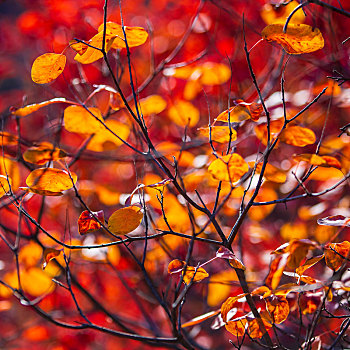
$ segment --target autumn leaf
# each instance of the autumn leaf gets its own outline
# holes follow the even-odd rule
[[[34,146],[29,148],[25,151],[23,155],[23,159],[28,162],[33,164],[42,165],[50,161],[55,161],[62,158],[66,157],[67,154],[62,150],[54,147],[51,143],[47,142],[41,142],[38,146]]]
[[[231,266],[236,269],[246,270],[246,267],[244,265],[238,258],[234,257],[234,258],[229,260]]]
[[[235,259],[235,257],[234,253],[227,248],[223,247],[221,247],[217,250],[216,255],[216,257],[226,259]]]
[[[296,269],[296,273],[301,276],[302,276],[307,269],[311,267],[317,263],[321,260],[323,259],[324,255],[320,255],[306,260],[301,266]]]
[[[31,74],[32,81],[38,84],[45,84],[50,82],[56,79],[63,72],[66,62],[66,56],[61,54],[51,53],[46,53],[36,58],[32,65]]]
[[[260,338],[264,335],[263,331],[260,328],[259,323],[256,318],[253,319],[249,318],[248,321],[248,330],[250,337],[254,339],[256,338]],[[261,318],[263,324],[264,324],[266,333],[272,326],[271,323],[264,319],[266,318],[262,317]]]
[[[133,27],[123,26],[126,34],[126,40],[128,44],[128,47],[134,47],[139,46],[146,42],[148,35],[147,31],[141,27]],[[126,48],[125,40],[124,39],[124,34],[121,25],[113,22],[106,22],[106,31],[108,35],[115,36],[115,39],[111,46],[111,48],[115,49],[119,49]],[[105,25],[101,24],[98,29],[99,34],[103,33],[104,26]]]
[[[247,323],[247,319],[244,317],[242,317],[236,320],[228,321],[225,325],[226,330],[230,332],[232,334],[237,337],[243,336],[245,333]]]
[[[297,1],[292,1],[287,3],[283,2],[284,3],[266,3],[263,8],[260,14],[262,18],[266,24],[271,24],[280,23],[284,24],[286,20],[293,10],[299,5]],[[290,23],[301,23],[305,20],[305,16],[303,11],[300,7],[300,9],[296,11],[290,19]]]
[[[63,195],[62,191],[72,188],[77,180],[77,175],[72,172],[69,175],[67,171],[53,168],[40,168],[31,172],[26,179],[26,183],[29,191],[39,194],[43,195],[52,196]]]
[[[168,110],[168,115],[171,120],[177,125],[185,127],[185,126],[194,127],[198,122],[200,117],[199,110],[191,103],[187,101],[179,100],[174,102]]]
[[[235,106],[231,107],[227,110],[220,113],[216,120],[216,121],[229,122],[233,123],[236,122],[238,123],[248,119],[252,119],[253,121],[257,121],[260,117],[263,111],[262,105],[257,103],[248,103],[241,100],[235,100]]]
[[[101,228],[101,224],[99,222],[104,223],[104,214],[102,210],[101,210],[97,212],[91,212],[87,210],[84,210],[80,215],[78,219],[78,229],[80,234],[83,235],[88,233],[93,232]],[[95,218],[95,217],[100,221],[98,222]]]
[[[248,293],[244,293],[236,296],[230,297],[222,304],[221,309],[221,313],[223,320],[225,323],[229,320],[227,320],[227,315],[229,311],[233,308],[238,300],[244,298],[247,294]]]
[[[316,139],[315,133],[311,130],[311,129],[298,126],[291,126],[283,131],[280,136],[280,140],[288,144],[296,146],[301,147],[315,143]]]
[[[264,176],[267,180],[277,183],[283,183],[285,182],[287,177],[285,173],[286,172],[284,172],[278,168],[268,163],[267,163],[265,167]],[[248,162],[249,166],[252,168],[255,166],[255,171],[256,175],[261,173],[262,165],[264,164],[260,163],[256,164],[256,167],[254,162]]]
[[[289,312],[289,305],[287,300],[285,296],[281,296],[271,295],[265,299],[266,301],[267,308],[272,318],[274,323],[279,324],[283,322],[287,319]]]
[[[235,141],[237,138],[237,134],[236,130],[233,129],[228,126],[210,126],[212,127],[203,128],[199,128],[199,134],[202,136],[209,138],[211,137],[211,140],[219,143],[223,143],[231,141]]]
[[[283,119],[276,119],[271,121],[269,125],[270,133],[270,141],[273,141],[275,135],[279,133],[280,132],[282,128],[284,123]],[[267,123],[261,123],[254,128],[255,133],[258,139],[265,145],[267,145]]]
[[[49,262],[53,259],[59,256],[62,252],[62,250],[60,250],[52,248],[46,248],[43,253],[43,261],[42,269],[44,270]]]
[[[175,259],[170,262],[168,266],[168,273],[171,274],[177,273],[181,272],[184,266],[185,266],[185,262],[177,259]]]
[[[182,272],[183,276],[183,280],[185,284],[189,284],[191,281],[194,282],[199,282],[208,277],[209,275],[204,268],[200,267],[187,266],[185,270],[184,268]],[[186,273],[185,271],[186,269]]]
[[[312,28],[311,26],[304,24],[288,24],[286,33],[283,32],[284,25],[278,23],[276,24],[271,24],[264,28],[261,34],[263,38],[267,41],[272,41],[276,42],[282,46],[287,53],[292,54],[300,54],[313,52],[323,48],[324,46],[324,40],[322,34],[318,28]]]
[[[153,114],[158,114],[162,112],[167,107],[167,103],[165,99],[159,95],[151,95],[147,97],[140,100],[139,101],[139,108],[143,116],[149,116]]]
[[[17,145],[18,141],[18,137],[8,132],[2,131],[0,133],[0,144],[3,146],[12,146]]]
[[[74,39],[69,41],[69,45],[74,51],[80,55],[83,55],[86,51],[88,47],[85,43],[78,41]]]
[[[76,105],[67,107],[64,111],[64,126],[67,131],[72,132],[83,134],[92,134],[104,130],[103,122],[103,118],[100,110],[94,107],[91,107],[87,109],[81,106],[74,106]]]
[[[46,106],[56,103],[68,103],[66,99],[64,98],[55,98],[50,100],[35,104],[28,105],[24,107],[16,109],[17,108],[12,107],[10,110],[12,114],[20,117],[24,117]]]
[[[328,244],[325,248],[324,254],[325,256],[326,265],[334,271],[336,271],[343,265],[344,259],[349,257],[350,249],[350,242],[348,241],[344,241],[340,243],[336,243]]]
[[[11,183],[11,179],[6,177],[5,175],[0,175],[0,198],[5,195],[9,192]]]
[[[233,153],[216,159],[209,165],[208,170],[213,177],[218,180],[234,182],[238,181],[249,169],[248,165],[240,155],[236,153]]]
[[[341,164],[335,157],[329,156],[321,156],[314,154],[309,154],[305,154],[293,155],[293,159],[296,161],[301,162],[299,161],[304,161],[312,165],[326,167],[334,167],[338,169],[341,169]]]
[[[140,224],[143,218],[143,214],[140,208],[136,206],[131,206],[116,210],[109,218],[108,223],[108,228],[113,234],[120,235],[124,235],[129,233],[135,230]]]
[[[319,225],[335,226],[346,227],[350,227],[350,217],[346,217],[342,215],[333,215],[335,216],[330,216],[316,220]]]

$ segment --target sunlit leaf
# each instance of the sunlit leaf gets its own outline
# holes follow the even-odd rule
[[[88,233],[93,232],[101,228],[101,224],[93,217],[95,216],[100,222],[104,223],[104,214],[102,210],[101,210],[97,212],[91,212],[87,210],[84,210],[80,215],[78,219],[78,229],[80,234],[83,235]]]
[[[350,227],[350,217],[346,217],[342,215],[333,215],[335,216],[330,216],[316,220],[319,225],[335,226],[346,227],[344,226]]]
[[[280,234],[283,239],[287,241],[289,241],[293,239],[304,239],[308,237],[309,229],[309,228],[305,222],[285,222],[287,223],[283,224],[280,230]]]
[[[32,81],[38,84],[45,84],[50,82],[56,79],[63,72],[66,62],[66,56],[61,54],[51,53],[46,53],[36,58],[32,65],[31,74]]]
[[[38,244],[34,242],[30,242],[27,244],[22,246],[20,250],[19,251],[18,259],[22,266],[25,266],[26,268],[30,267],[35,266],[41,261],[43,255],[43,251],[42,247]]]
[[[233,153],[216,159],[209,165],[208,170],[213,177],[218,180],[234,182],[238,181],[249,169],[248,165],[240,155],[236,153]]]
[[[280,136],[280,140],[288,144],[300,147],[302,147],[315,143],[316,139],[315,133],[311,130],[311,129],[298,126],[291,126],[286,129],[282,132]]]
[[[265,168],[264,175],[265,179],[270,181],[278,183],[283,183],[285,182],[287,177],[285,173],[286,172],[284,172],[278,168],[268,163],[267,163]],[[261,172],[262,167],[263,163],[259,163],[256,165],[255,172],[256,174],[260,174]],[[255,162],[248,162],[249,166],[253,168],[255,166]]]
[[[253,121],[257,121],[260,117],[262,115],[263,109],[262,105],[257,103],[248,103],[241,100],[235,100],[235,106],[231,107],[227,110],[221,113],[216,119],[218,121],[229,122],[241,122],[248,119],[252,119]]]
[[[279,3],[266,3],[263,8],[261,12],[261,16],[266,24],[282,23],[284,24],[287,18],[290,14],[299,4],[295,1]],[[303,10],[301,8],[295,12],[291,18],[290,23],[304,23],[305,17]]]
[[[118,135],[122,140],[126,141],[129,136],[130,132],[130,127],[118,121],[114,120],[106,120],[105,125],[113,132],[111,132],[106,128],[99,129],[89,143],[87,149],[97,152],[101,152],[115,149],[124,143],[117,137],[114,134]]]
[[[168,115],[171,120],[176,124],[183,127],[187,126],[191,127],[195,126],[198,122],[200,117],[199,111],[191,102],[179,100],[174,102],[168,110]]]
[[[192,281],[193,282],[199,282],[208,277],[209,275],[204,268],[200,267],[197,268],[192,266],[187,266],[185,275],[184,272],[185,272],[184,269],[182,273],[183,275],[183,279],[184,283],[188,284]]]
[[[232,321],[228,321],[225,325],[226,330],[230,332],[232,334],[237,337],[243,336],[245,333],[247,321],[245,317],[241,317],[240,319]]]
[[[266,298],[272,294],[272,291],[266,286],[261,286],[255,289],[250,293],[253,295],[259,295],[263,297],[264,298]]]
[[[229,261],[231,266],[236,269],[246,270],[246,267],[244,265],[238,258],[235,257]]]
[[[6,177],[5,175],[0,175],[0,198],[5,195],[9,192],[11,183],[11,179]]]
[[[20,171],[18,162],[9,158],[0,156],[0,173],[5,176],[8,176],[13,191],[16,191],[20,185],[21,179]]]
[[[310,249],[315,249],[315,245],[316,244],[311,241],[305,239],[302,239],[298,240],[294,240],[290,242],[289,256],[287,262],[287,266],[292,269],[295,269],[300,266],[301,261],[305,258],[307,254]]]
[[[235,259],[235,257],[234,253],[227,248],[223,247],[221,247],[217,250],[216,255],[216,257],[226,259]]]
[[[305,271],[309,268],[316,264],[317,263],[321,260],[323,259],[324,255],[320,255],[309,259],[304,262],[302,266],[301,266],[296,269],[296,273],[301,276],[302,276]]]
[[[212,311],[194,318],[189,321],[182,324],[181,325],[182,328],[184,328],[196,325],[203,322],[208,319],[213,317],[220,313],[220,310],[215,310],[217,311]]]
[[[350,242],[348,241],[344,241],[340,243],[333,243],[326,246],[324,251],[325,259],[327,266],[333,270],[333,271],[337,271],[342,265],[344,261],[344,259],[349,257],[350,247]]]
[[[270,267],[270,269],[268,275],[265,280],[265,284],[273,290],[277,288],[281,279],[285,265],[281,264],[282,257],[277,257],[271,262]]]
[[[53,168],[40,168],[31,172],[26,179],[26,183],[30,191],[36,193],[44,195],[63,195],[62,191],[72,188],[77,180],[77,175],[71,171],[70,176],[66,171],[62,170]]]
[[[151,95],[145,98],[144,98],[139,101],[139,105],[140,111],[141,111],[143,116],[149,116],[153,114],[158,114],[162,112],[167,107],[167,103],[165,99],[159,95]]]
[[[170,274],[177,273],[181,272],[184,266],[185,266],[185,262],[178,259],[175,259],[171,261],[168,266],[168,273]]]
[[[260,328],[259,323],[256,318],[252,319],[248,319],[248,330],[250,337],[254,339],[256,338],[260,338],[264,335],[263,331]],[[263,323],[265,327],[265,331],[267,331],[272,327],[271,323],[264,319],[266,318],[262,317],[261,316],[262,323]]]
[[[268,144],[267,143],[267,123],[261,123],[254,128],[255,133],[258,139],[261,140],[264,145]],[[270,123],[270,141],[274,140],[274,136],[280,132],[282,128],[284,123],[283,119],[275,119],[277,120],[272,120]]]
[[[82,54],[77,53],[77,54],[73,59],[83,64],[89,64],[94,62],[98,60],[103,57],[102,49],[103,37],[103,33],[99,32],[88,41],[87,42],[90,46],[83,44],[79,50]],[[115,36],[109,33],[106,33],[105,42],[105,51],[108,52],[111,48],[113,43],[116,38]]]
[[[308,25],[304,24],[294,24],[290,23],[285,34],[283,31],[284,24],[271,24],[264,28],[261,34],[264,39],[268,41],[272,41],[276,42],[282,46],[287,53],[292,54],[300,54],[313,52],[323,48],[324,46],[324,40],[322,34],[318,28],[314,28]]]
[[[126,34],[126,39],[129,47],[134,47],[139,46],[146,42],[147,38],[148,38],[148,34],[144,28],[140,27],[131,27],[123,26]],[[113,22],[106,22],[106,31],[109,35],[116,36],[116,37],[111,47],[114,49],[119,49],[126,48],[125,40],[124,39],[124,34],[121,25]],[[99,33],[103,33],[104,26],[105,25],[101,24],[98,29]]]
[[[116,210],[109,218],[108,223],[108,229],[113,233],[117,235],[124,235],[129,233],[135,230],[140,224],[143,218],[143,214],[140,208],[136,206],[131,206]]]
[[[288,316],[289,312],[289,305],[287,300],[285,296],[280,296],[272,295],[265,299],[266,300],[267,308],[274,322],[274,323],[279,324],[286,320]]]
[[[226,323],[227,321],[227,315],[229,311],[233,308],[238,300],[244,298],[247,294],[248,293],[244,293],[236,296],[230,297],[222,304],[221,309],[221,314],[224,322]]]
[[[24,291],[29,294],[35,297],[50,293],[55,289],[55,285],[50,276],[45,272],[41,269],[37,267],[32,267],[21,271],[20,275],[21,279],[21,285]]]
[[[332,167],[319,167],[313,171],[310,175],[309,178],[310,180],[321,181],[327,181],[331,179],[340,179],[344,177],[344,175],[342,171],[336,168]]]
[[[276,205],[277,204],[268,204],[270,205],[254,206],[249,210],[248,215],[251,219],[256,221],[260,221],[267,217],[274,209]],[[257,195],[255,200],[256,202],[273,201],[278,199],[278,197],[276,191],[272,188],[266,187],[262,187]]]
[[[104,130],[104,126],[97,120],[103,122],[103,118],[100,110],[94,107],[91,107],[87,109],[81,106],[74,106],[76,105],[67,107],[64,111],[64,126],[67,131],[84,134],[92,134]]]
[[[201,72],[199,79],[200,83],[204,85],[220,85],[226,82],[230,79],[231,75],[231,71],[229,67],[227,65],[219,63],[210,62],[206,62],[199,67]]]
[[[24,107],[16,109],[12,107],[11,109],[11,113],[16,116],[23,117],[28,115],[38,110],[43,107],[56,103],[65,103],[67,102],[65,98],[55,98],[50,100],[35,104],[28,105]]]
[[[17,145],[18,141],[18,137],[8,132],[2,131],[0,133],[0,145],[5,146],[10,146]]]
[[[53,248],[46,248],[43,253],[43,261],[42,269],[44,270],[49,262],[53,259],[59,256],[62,252],[62,250],[58,250]]]
[[[69,41],[69,45],[74,51],[80,55],[83,55],[86,51],[88,49],[88,45],[84,44],[86,43],[80,42],[74,39]]]
[[[62,158],[66,157],[66,153],[62,150],[54,147],[55,146],[48,142],[41,142],[38,146],[34,146],[29,148],[25,151],[23,155],[23,159],[28,162],[33,164],[42,165],[50,161],[55,161]]]
[[[341,169],[341,164],[335,157],[329,156],[321,156],[314,154],[300,154],[298,155],[293,155],[293,159],[296,161],[304,161],[312,165],[326,167],[334,167],[338,169]]]
[[[235,141],[237,138],[237,134],[236,130],[233,129],[228,126],[212,126],[209,128],[210,127],[204,128],[200,128],[198,129],[201,136],[208,137],[208,139],[211,135],[211,140],[219,143],[223,143],[231,141]]]

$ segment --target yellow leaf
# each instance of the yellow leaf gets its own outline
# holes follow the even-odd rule
[[[262,220],[270,214],[273,210],[276,204],[268,204],[270,205],[254,206],[249,210],[248,214],[249,218],[256,221],[260,221]],[[273,201],[277,199],[278,199],[277,193],[271,188],[266,187],[262,187],[259,192],[255,200],[256,202]]]
[[[318,28],[312,28],[311,26],[304,24],[289,24],[286,33],[283,32],[284,24],[271,24],[264,28],[261,34],[263,38],[268,41],[274,41],[281,45],[287,53],[292,54],[300,54],[313,52],[323,48],[324,46],[324,40],[322,34]]]
[[[18,258],[19,258],[19,262],[25,266],[26,267],[30,267],[35,266],[38,264],[42,257],[43,250],[41,246],[36,243],[32,242],[29,243],[21,247]]]
[[[174,102],[174,104],[169,108],[168,113],[169,118],[176,124],[180,126],[187,126],[191,127],[195,126],[198,122],[200,117],[199,111],[191,102],[179,100]]]
[[[66,56],[61,54],[50,53],[46,53],[36,58],[32,65],[31,74],[32,81],[38,84],[45,84],[50,82],[54,80],[63,72],[66,62]]]
[[[99,31],[99,33],[92,37],[87,43],[92,46],[86,46],[82,45],[81,51],[79,50],[82,54],[77,53],[77,55],[73,59],[83,64],[89,64],[94,62],[103,57],[103,53],[101,52],[103,40],[103,33]],[[105,42],[105,51],[108,52],[112,46],[114,39],[115,41],[115,36],[111,35],[110,33],[106,33]],[[75,48],[77,47],[72,47]]]
[[[69,42],[69,46],[76,52],[80,55],[83,55],[86,51],[88,47],[89,46],[84,43],[76,40],[72,40],[70,41]]]
[[[248,165],[240,155],[236,153],[224,156],[216,159],[209,165],[208,170],[209,172],[215,179],[225,181],[235,182],[239,180],[249,169]]]
[[[55,161],[62,158],[66,157],[66,153],[62,150],[54,147],[51,143],[47,142],[42,142],[37,146],[31,147],[26,150],[23,155],[23,159],[28,162],[33,164],[42,165],[49,161]]]
[[[292,2],[286,3],[273,4],[267,3],[265,4],[261,12],[261,16],[265,23],[268,24],[282,23],[284,24],[287,18],[290,14],[299,4],[295,1],[290,1]],[[305,17],[303,10],[301,8],[295,12],[291,18],[290,23],[304,23]]]
[[[140,208],[136,206],[129,206],[131,207],[126,207],[115,211],[110,217],[108,221],[108,229],[113,233],[119,235],[124,235],[129,233],[135,230],[140,224],[143,218],[143,214]]]
[[[130,27],[124,26],[125,31],[126,35],[126,39],[129,47],[134,47],[142,45],[148,39],[148,34],[144,28],[140,27]],[[113,43],[111,47],[114,49],[121,49],[126,47],[124,39],[124,34],[121,25],[113,22],[106,22],[106,30],[110,35],[117,36]],[[101,24],[98,29],[99,33],[103,33],[104,24]]]
[[[24,291],[29,294],[35,297],[43,294],[52,293],[55,288],[55,283],[51,279],[49,275],[40,269],[36,267],[32,267],[28,269],[22,270],[20,274],[21,280],[21,284]]]
[[[77,180],[77,175],[71,171],[71,176],[65,171],[53,168],[40,168],[31,172],[27,178],[26,183],[30,191],[36,193],[44,195],[63,195],[62,191],[72,188]]]
[[[280,136],[280,140],[288,144],[301,147],[315,143],[316,139],[315,133],[311,130],[311,129],[298,126],[291,126],[283,131]]]
[[[4,175],[0,175],[0,198],[5,195],[5,194],[9,192],[11,183],[11,179],[9,178],[8,180],[7,177]],[[9,184],[10,182],[10,186]]]
[[[64,126],[67,131],[84,134],[91,134],[96,133],[99,131],[104,130],[103,122],[103,118],[101,113],[99,109],[93,107],[86,109],[82,106],[68,106],[64,111]],[[101,122],[97,121],[100,120]]]
[[[267,143],[267,123],[263,123],[258,125],[254,128],[254,130],[258,139],[261,140],[264,145],[268,144]],[[270,123],[270,141],[272,141],[275,134],[279,133],[282,128],[284,123],[282,119],[275,119],[277,120],[272,120]]]
[[[147,97],[140,100],[139,103],[139,107],[141,112],[143,116],[149,116],[153,114],[158,114],[162,112],[167,107],[167,103],[164,98],[159,95],[152,95]]]
[[[201,74],[199,80],[201,84],[210,86],[213,85],[220,85],[226,82],[230,79],[231,75],[231,71],[229,67],[227,65],[218,63],[210,62],[206,62],[199,67],[201,72]]]
[[[210,133],[211,135],[211,140],[219,143],[223,143],[231,141],[235,141],[237,138],[237,132],[232,127],[231,130],[231,138],[230,135],[230,127],[228,126],[212,126],[209,128],[210,127],[204,128],[200,128],[198,129],[201,136],[207,137],[209,138]]]
[[[63,103],[67,102],[65,98],[55,98],[50,100],[35,104],[28,105],[24,107],[17,109],[11,110],[11,112],[12,114],[17,116],[22,117],[26,116],[38,110],[43,107],[56,103]]]
[[[244,317],[242,317],[237,320],[227,322],[225,325],[226,330],[228,331],[232,334],[237,337],[243,336],[245,333],[246,326],[247,322],[247,319]]]
[[[184,283],[188,284],[192,281],[193,282],[199,282],[209,276],[209,275],[205,270],[204,268],[200,267],[196,268],[192,266],[187,266],[185,275],[183,270],[182,275],[183,273],[183,279]]]
[[[264,175],[265,179],[273,182],[280,183],[284,183],[286,180],[286,175],[283,171],[272,165],[268,163],[267,163],[265,168]],[[261,173],[262,165],[264,163],[258,163],[256,167],[255,173],[259,174]],[[249,166],[253,168],[255,164],[255,162],[248,162]]]
[[[49,262],[53,259],[57,257],[61,254],[62,250],[58,250],[53,248],[46,248],[44,251],[43,255],[43,259],[44,261],[42,267],[43,271],[44,270]]]
[[[87,149],[98,152],[101,152],[114,149],[121,145],[123,142],[120,140],[108,130],[102,126],[104,129],[99,129],[89,143]],[[128,126],[119,122],[115,120],[107,120],[104,124],[122,139],[125,140],[127,139],[130,133],[130,130]]]

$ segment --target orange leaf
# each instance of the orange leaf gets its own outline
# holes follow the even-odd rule
[[[181,272],[184,266],[185,266],[185,262],[178,259],[175,259],[171,261],[168,266],[168,273],[170,274],[177,273]]]
[[[91,212],[87,210],[84,210],[80,215],[78,219],[78,229],[80,234],[83,235],[88,233],[93,232],[101,228],[101,224],[94,218],[95,215],[100,222],[104,223],[104,214],[102,210],[97,212]]]
[[[308,154],[304,153],[306,154],[293,155],[293,160],[300,162],[300,161],[304,161],[312,165],[314,165],[318,166],[324,164],[326,164],[326,162],[322,157],[315,154]]]
[[[226,82],[230,79],[231,75],[231,71],[229,67],[227,65],[218,63],[210,62],[205,62],[205,63],[199,66],[200,72],[199,82],[204,85],[212,86],[213,85],[220,85]]]
[[[167,103],[164,98],[159,95],[151,95],[145,98],[144,98],[139,101],[139,107],[141,112],[143,116],[149,116],[153,114],[158,114],[162,112],[167,107]]]
[[[72,188],[77,180],[77,175],[72,172],[70,173],[71,177],[69,175],[66,171],[61,170],[53,168],[40,168],[31,172],[26,179],[26,183],[29,188],[27,189],[34,193],[51,196],[62,195],[62,191]]]
[[[182,328],[193,326],[203,322],[208,319],[217,315],[220,313],[220,310],[215,310],[217,311],[212,311],[194,318],[189,321],[182,324],[181,325]]]
[[[277,204],[268,204],[270,205],[255,206],[250,209],[248,213],[249,218],[256,221],[260,221],[267,217],[274,209],[276,205]],[[274,189],[267,187],[261,187],[261,188],[256,198],[257,203],[258,202],[269,201],[273,201],[277,199],[278,199],[277,193]]]
[[[12,108],[10,110],[12,114],[17,116],[22,117],[26,116],[38,110],[43,107],[56,103],[65,103],[67,102],[65,98],[55,98],[50,100],[35,104],[28,105],[24,107],[18,109]]]
[[[285,296],[279,296],[273,295],[266,298],[266,300],[267,308],[274,322],[275,323],[279,324],[286,320],[288,316],[289,312],[289,305],[287,300]]]
[[[228,321],[225,325],[226,330],[230,332],[232,334],[237,337],[242,336],[246,333],[245,332],[247,321],[245,317],[242,317],[238,319],[233,321]]]
[[[249,169],[248,165],[240,155],[236,153],[233,153],[216,159],[209,165],[208,170],[213,177],[218,180],[234,182],[238,181]]]
[[[136,206],[129,206],[131,207],[126,207],[115,211],[110,217],[108,221],[108,229],[113,233],[119,235],[124,235],[129,233],[135,230],[140,224],[143,218],[143,214],[140,208]]]
[[[283,131],[280,136],[280,140],[288,144],[301,147],[315,143],[316,139],[315,133],[310,129],[301,127],[299,126],[291,126]]]
[[[169,108],[168,113],[169,118],[177,125],[185,127],[185,126],[194,127],[198,123],[200,116],[199,111],[191,102],[179,100],[174,102],[174,104]]]
[[[251,338],[261,338],[264,334],[260,328],[259,326],[259,322],[255,318],[251,320],[248,320],[248,330]],[[268,331],[272,326],[271,324],[262,317],[261,319],[265,327],[266,331]]]
[[[267,123],[264,123],[257,125],[254,129],[256,135],[259,140],[265,145],[267,144]],[[284,123],[283,119],[275,119],[277,120],[272,120],[270,123],[270,141],[272,141],[274,135],[280,132],[282,128]]]
[[[210,127],[204,128],[200,128],[198,129],[201,136],[208,137],[208,139],[211,134],[211,140],[219,143],[223,143],[231,141],[235,141],[237,138],[237,133],[234,129],[227,126],[212,126],[209,128]],[[231,132],[231,137],[230,135]]]
[[[247,294],[248,293],[244,293],[233,297],[230,297],[222,304],[221,309],[221,314],[224,322],[226,323],[227,321],[227,315],[229,311],[233,308],[235,304],[239,299],[244,298]]]
[[[323,259],[324,255],[320,255],[322,256],[317,256],[309,259],[304,262],[304,264],[296,269],[296,273],[301,276],[302,276],[305,271],[309,268],[316,264],[317,263],[321,260]]]
[[[71,40],[70,42],[69,40],[69,45],[74,51],[80,55],[83,55],[86,51],[88,49],[88,45],[85,44],[85,43],[77,41],[78,40]]]
[[[272,292],[271,291],[267,286],[261,286],[255,289],[251,292],[251,295],[258,295],[264,297],[262,298],[266,298],[271,295]]]
[[[272,165],[268,163],[267,163],[265,168],[264,175],[265,179],[273,182],[280,183],[284,183],[286,180],[286,175],[283,171]],[[255,170],[256,174],[260,174],[261,172],[262,167],[263,163],[258,163]],[[255,162],[248,162],[249,166],[253,168],[255,166]]]
[[[188,284],[192,281],[193,282],[199,282],[208,277],[209,275],[204,268],[200,267],[197,268],[192,266],[187,266],[185,275],[183,270],[183,273],[182,271],[183,277],[183,279],[184,283]]]
[[[62,158],[66,157],[66,153],[62,150],[54,147],[51,143],[47,142],[42,142],[37,146],[31,147],[26,150],[23,155],[23,159],[28,162],[33,164],[42,165],[50,161],[55,161]]]
[[[244,265],[238,258],[234,257],[234,258],[229,260],[231,266],[236,269],[246,270],[246,267]]]
[[[283,273],[284,267],[284,265],[281,269],[280,265],[279,267],[282,257],[276,257],[271,263],[269,273],[265,280],[265,284],[272,289],[276,289],[279,283]]]
[[[43,261],[42,269],[44,270],[49,262],[50,261],[55,258],[61,254],[62,250],[58,250],[53,248],[46,248],[43,253],[43,257],[44,263]]]
[[[0,198],[5,195],[5,194],[9,192],[11,183],[11,179],[9,178],[8,180],[7,177],[4,175],[0,175]]]
[[[3,146],[10,146],[17,145],[18,141],[18,137],[12,134],[4,131],[1,131],[0,134],[0,144]]]
[[[36,58],[32,65],[31,74],[32,81],[38,84],[45,84],[50,82],[54,80],[63,72],[66,62],[66,56],[61,54],[51,53],[46,53]]]
[[[344,259],[349,257],[350,249],[350,242],[348,241],[344,241],[340,243],[334,243],[330,244],[325,247],[325,259],[327,266],[333,270],[334,271],[336,271],[343,265]]]
[[[130,27],[124,26],[125,31],[126,35],[126,39],[129,47],[134,47],[142,45],[148,39],[148,34],[144,28],[140,27]],[[111,46],[111,48],[115,49],[119,49],[126,48],[126,45],[124,39],[124,34],[121,25],[113,22],[106,22],[106,32],[110,35],[115,36],[115,40]],[[104,24],[101,24],[98,29],[99,33],[103,33]]]
[[[84,107],[75,105],[67,107],[64,111],[64,126],[67,131],[72,132],[84,134],[92,134],[102,130],[104,130],[102,115],[99,109],[93,107],[86,109]],[[101,122],[97,121],[100,120]]]
[[[290,244],[289,254],[290,254],[287,261],[287,266],[292,269],[295,269],[299,267],[301,262],[305,257],[310,249],[315,249],[315,243],[306,239],[302,239],[298,240],[292,240]]]
[[[274,41],[281,45],[287,53],[292,54],[300,54],[313,52],[323,48],[324,46],[324,40],[322,34],[318,28],[312,28],[311,26],[304,24],[294,24],[290,23],[285,34],[283,31],[284,24],[273,24],[269,25],[263,29],[262,34],[263,39],[267,41]]]

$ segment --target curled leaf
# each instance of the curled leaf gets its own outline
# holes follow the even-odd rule
[[[104,220],[104,214],[102,210],[101,210],[97,212],[91,212],[87,210],[84,210],[80,215],[78,219],[78,229],[80,234],[83,235],[88,233],[93,232],[101,228],[101,224],[100,224],[101,221],[103,224]],[[98,222],[95,218],[95,217],[100,221]]]
[[[59,256],[61,254],[62,250],[58,250],[53,248],[46,248],[43,253],[43,261],[42,269],[44,270],[49,262],[50,261],[55,258]]]
[[[349,256],[350,250],[350,242],[348,241],[344,241],[340,243],[333,243],[326,246],[324,254],[325,256],[326,265],[334,271],[337,271],[342,265],[345,258],[346,260]]]
[[[31,172],[28,176],[26,182],[29,191],[39,194],[44,195],[52,196],[63,195],[62,191],[72,188],[77,180],[77,175],[71,171],[70,176],[66,171],[53,168],[40,168]]]
[[[324,40],[322,34],[318,28],[312,28],[311,26],[304,24],[294,24],[290,23],[285,34],[283,31],[284,24],[275,23],[277,24],[271,24],[264,28],[261,34],[263,38],[267,41],[274,41],[281,45],[286,52],[290,54],[300,54],[313,52],[323,48],[324,46]]]
[[[24,107],[17,109],[12,107],[10,111],[11,111],[12,114],[17,116],[22,117],[26,116],[38,110],[43,107],[56,103],[63,103],[67,102],[65,98],[55,98],[50,100],[35,104],[28,105]]]
[[[181,272],[184,266],[185,266],[185,262],[178,259],[175,259],[171,261],[168,266],[168,273],[171,274],[177,273]]]
[[[243,298],[248,294],[246,293],[242,294],[240,294],[236,296],[230,297],[222,304],[221,309],[221,314],[224,322],[226,323],[227,321],[227,315],[229,311],[233,308],[238,300]]]
[[[183,275],[183,279],[184,283],[188,284],[192,281],[193,282],[199,282],[208,277],[209,275],[204,268],[200,267],[197,268],[192,266],[187,266],[186,271],[186,273],[183,272],[185,272],[184,269],[182,273]]]
[[[61,54],[51,53],[46,53],[36,58],[32,65],[31,74],[32,81],[38,84],[45,84],[50,82],[56,79],[63,72],[66,62],[66,56]]]
[[[335,216],[330,216],[316,220],[319,225],[335,226],[337,226],[346,227],[344,226],[350,227],[350,218],[342,215],[333,215]]]
[[[272,318],[274,323],[279,324],[283,322],[287,319],[289,312],[289,305],[287,300],[285,296],[283,296],[271,295],[265,299],[266,301],[267,308]]]
[[[66,157],[67,154],[62,150],[54,147],[51,143],[47,142],[41,142],[38,146],[34,146],[29,148],[25,151],[23,155],[23,159],[28,162],[33,164],[42,165],[49,161],[55,161],[62,158]]]
[[[244,317],[242,317],[236,320],[228,321],[225,325],[226,330],[230,332],[232,334],[237,337],[243,336],[245,333],[247,323],[247,319]]]
[[[230,264],[233,268],[237,269],[246,270],[246,267],[244,265],[238,258],[234,257],[233,259],[230,259]]]
[[[126,207],[115,211],[110,217],[108,221],[108,229],[113,233],[119,235],[124,235],[129,233],[135,230],[140,224],[143,218],[143,214],[140,208],[136,206],[129,206],[131,207]]]
[[[216,255],[216,257],[226,259],[235,259],[235,257],[234,253],[227,248],[223,247],[221,247],[217,250]]]

